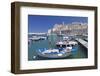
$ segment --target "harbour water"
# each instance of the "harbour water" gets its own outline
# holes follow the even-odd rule
[[[47,49],[52,48],[52,49],[56,47],[55,45],[57,41],[62,40],[62,36],[60,36],[53,34],[55,35],[49,35],[46,40],[44,40],[32,41],[29,43],[28,50],[28,59],[29,61],[34,60],[50,60],[55,59],[53,58],[49,59],[51,58],[47,58],[39,57],[37,54],[37,50],[42,48],[46,48]],[[88,50],[82,46],[83,45],[78,44],[78,49],[75,53],[75,54],[69,56],[62,59],[73,59],[86,58],[88,57]],[[58,57],[57,59],[59,59]]]

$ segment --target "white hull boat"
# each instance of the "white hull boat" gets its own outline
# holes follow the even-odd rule
[[[71,53],[71,49],[62,49],[62,51],[58,49],[50,49],[46,50],[46,49],[42,51],[43,50],[39,49],[38,54],[39,56],[49,58],[63,58],[69,56]]]

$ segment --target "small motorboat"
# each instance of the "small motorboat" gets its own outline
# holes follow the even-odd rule
[[[61,48],[57,49],[39,49],[37,53],[39,56],[47,58],[63,58],[69,56],[71,53],[71,49],[69,48],[70,49],[66,48]]]
[[[36,41],[40,40],[40,37],[34,36],[30,38],[29,39],[29,40]]]
[[[41,35],[40,40],[46,40],[48,38],[46,37],[42,37]]]

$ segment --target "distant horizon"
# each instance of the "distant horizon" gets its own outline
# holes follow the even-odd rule
[[[54,28],[52,27],[56,24],[63,24],[64,21],[64,24],[71,24],[75,22],[80,23],[87,23],[88,25],[88,17],[81,17],[67,16],[52,16],[38,15],[28,15],[28,33],[47,33],[48,31],[48,29]]]

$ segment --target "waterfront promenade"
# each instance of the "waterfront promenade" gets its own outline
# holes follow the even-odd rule
[[[88,48],[88,42],[80,38],[76,38],[77,41],[86,48]]]

